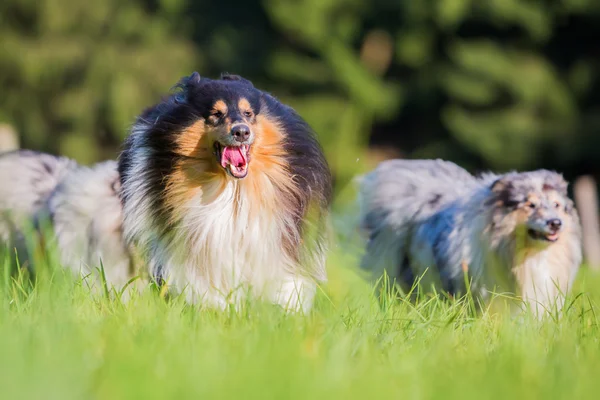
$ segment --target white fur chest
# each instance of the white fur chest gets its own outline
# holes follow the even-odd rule
[[[299,279],[292,273],[298,269],[294,261],[283,249],[282,239],[285,221],[277,210],[270,209],[258,199],[251,196],[245,188],[236,181],[228,179],[217,195],[201,190],[180,210],[181,219],[168,243],[161,241],[155,247],[153,264],[161,266],[166,283],[177,293],[185,293],[187,300],[193,303],[203,302],[213,306],[222,307],[229,303],[238,304],[249,295],[266,297],[280,303],[278,296],[282,286]]]
[[[562,241],[566,241],[563,236],[560,243],[553,244],[542,249],[525,251],[517,256],[517,265],[512,269],[518,283],[519,294],[524,301],[528,302],[533,311],[539,314],[544,310],[552,310],[555,306],[560,309],[563,304],[565,295],[570,288],[576,271],[576,265],[571,258],[571,254],[563,245]]]

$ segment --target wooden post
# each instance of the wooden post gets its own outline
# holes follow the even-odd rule
[[[576,206],[580,216],[582,225],[584,256],[589,267],[594,270],[600,270],[600,226],[599,207],[596,182],[592,176],[582,176],[577,179],[574,184],[574,195]]]
[[[19,149],[19,143],[18,136],[16,132],[13,127],[7,124],[0,124],[0,152],[4,152]]]

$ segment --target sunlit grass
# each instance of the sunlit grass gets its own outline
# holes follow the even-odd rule
[[[308,316],[283,314],[276,306],[252,303],[238,312],[201,311],[177,299],[163,299],[153,287],[124,304],[115,297],[101,293],[91,296],[88,287],[53,265],[42,266],[32,285],[26,273],[3,274],[0,299],[0,392],[5,399],[83,399],[258,398],[262,399],[363,398],[577,398],[596,396],[600,359],[598,320],[595,309],[599,303],[600,279],[584,270],[567,311],[540,323],[528,315],[516,317],[503,313],[475,313],[467,300],[443,301],[436,298],[422,298],[419,302],[387,301],[382,305],[375,300],[374,290],[355,269],[354,255],[338,247],[330,259],[328,283],[321,288],[314,311]]]

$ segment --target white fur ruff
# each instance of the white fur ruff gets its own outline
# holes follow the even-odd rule
[[[167,238],[160,238],[154,228],[154,217],[147,197],[142,195],[146,190],[143,179],[136,179],[134,184],[130,184],[130,199],[125,208],[125,235],[133,239],[149,252],[150,268],[155,276],[161,276],[173,294],[184,294],[188,302],[222,309],[230,304],[239,307],[249,297],[260,297],[280,305],[289,311],[309,312],[316,289],[316,281],[307,274],[302,273],[304,269],[284,251],[282,240],[285,221],[272,210],[262,206],[258,208],[239,181],[228,176],[224,188],[219,188],[219,194],[208,203],[205,199],[205,193],[201,190],[182,207],[182,218]],[[270,184],[265,176],[265,187]],[[213,189],[209,186],[203,190]]]

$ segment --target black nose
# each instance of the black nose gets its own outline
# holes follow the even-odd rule
[[[239,125],[234,126],[231,131],[231,133],[234,137],[235,140],[239,142],[243,142],[247,141],[250,135],[250,130],[248,126],[243,124],[239,124]]]
[[[561,228],[562,222],[560,219],[555,218],[547,221],[547,225],[553,230],[555,231]]]

